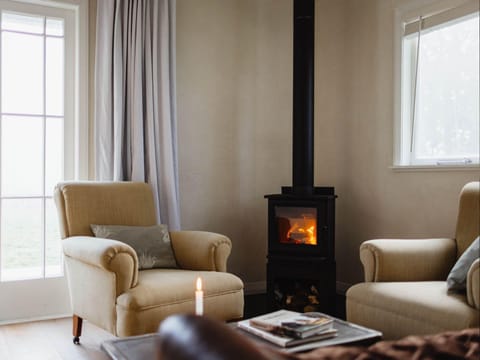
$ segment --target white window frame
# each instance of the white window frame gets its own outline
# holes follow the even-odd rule
[[[49,6],[70,10],[74,13],[75,21],[75,42],[74,71],[75,83],[65,86],[72,86],[74,95],[72,99],[64,99],[73,102],[73,120],[71,130],[70,144],[73,148],[73,163],[67,164],[73,174],[73,179],[82,180],[88,179],[89,167],[89,112],[88,108],[89,62],[89,43],[88,0],[2,0],[10,2],[14,7],[18,6],[18,12],[26,11],[21,5],[34,6],[38,5]],[[0,282],[0,324],[60,317],[71,314],[71,309],[66,278],[63,276],[59,277],[5,282]],[[35,298],[31,298],[31,294],[35,294]]]
[[[418,20],[420,16],[427,18],[432,15],[441,13],[447,10],[465,7],[478,9],[478,0],[394,0],[394,39],[393,43],[394,47],[394,147],[393,170],[405,170],[409,171],[414,170],[437,170],[441,171],[450,170],[473,170],[478,171],[480,168],[480,164],[476,163],[468,164],[461,161],[444,162],[426,165],[420,164],[412,165],[410,161],[410,154],[408,154],[410,145],[410,138],[405,138],[411,136],[411,122],[406,123],[402,121],[402,112],[409,111],[402,103],[402,97],[409,94],[403,93],[402,84],[406,75],[402,73],[403,49],[403,42],[405,25]],[[413,67],[416,59],[410,59]]]

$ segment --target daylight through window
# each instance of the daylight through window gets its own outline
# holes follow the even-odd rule
[[[470,13],[468,9],[451,9],[406,24],[402,44],[401,139],[399,165],[464,165],[479,163],[479,122],[479,15],[478,11]]]
[[[49,277],[63,274],[62,258],[56,212],[52,198],[54,185],[64,178],[64,93],[65,43],[63,19],[31,14],[2,11],[0,18],[1,25],[0,52],[1,101],[0,142],[0,219],[0,277],[1,281],[10,280]]]

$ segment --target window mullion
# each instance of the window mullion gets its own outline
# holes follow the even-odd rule
[[[46,202],[45,198],[46,194],[46,180],[45,182],[46,174],[46,105],[46,94],[47,90],[46,81],[46,61],[47,57],[46,34],[46,17],[43,17],[43,106],[42,129],[42,162],[43,160],[42,169],[42,217],[41,215],[42,231],[41,233],[42,237],[42,275],[44,279],[46,275]]]

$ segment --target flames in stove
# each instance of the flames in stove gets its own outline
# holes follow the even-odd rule
[[[313,219],[307,219],[303,218],[303,219],[295,221],[290,229],[287,233],[286,240],[290,243],[299,244],[316,245],[317,242],[316,237],[316,231],[314,223],[316,221]]]
[[[277,217],[276,215],[279,232],[279,242],[285,244],[294,244],[317,245],[316,218],[316,209],[312,208],[297,208],[293,207],[287,208],[282,207],[276,209]]]

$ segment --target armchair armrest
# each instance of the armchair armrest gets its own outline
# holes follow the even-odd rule
[[[128,245],[119,241],[115,240],[84,236],[77,236],[68,238],[62,240],[64,255],[85,264],[100,268],[104,270],[115,274],[116,284],[116,292],[117,296],[137,284],[138,274],[138,259],[135,250]]]
[[[227,259],[230,254],[232,245],[230,239],[226,236],[215,233],[200,231],[171,231],[170,234],[172,245],[178,265],[183,269],[226,272],[227,266]]]
[[[445,280],[449,272],[455,261],[456,255],[456,244],[453,239],[439,238],[437,239],[378,239],[365,241],[360,247],[360,258],[364,268],[366,282],[393,281],[422,281]]]
[[[480,310],[480,259],[476,259],[471,266],[467,274],[467,300],[468,304]]]

